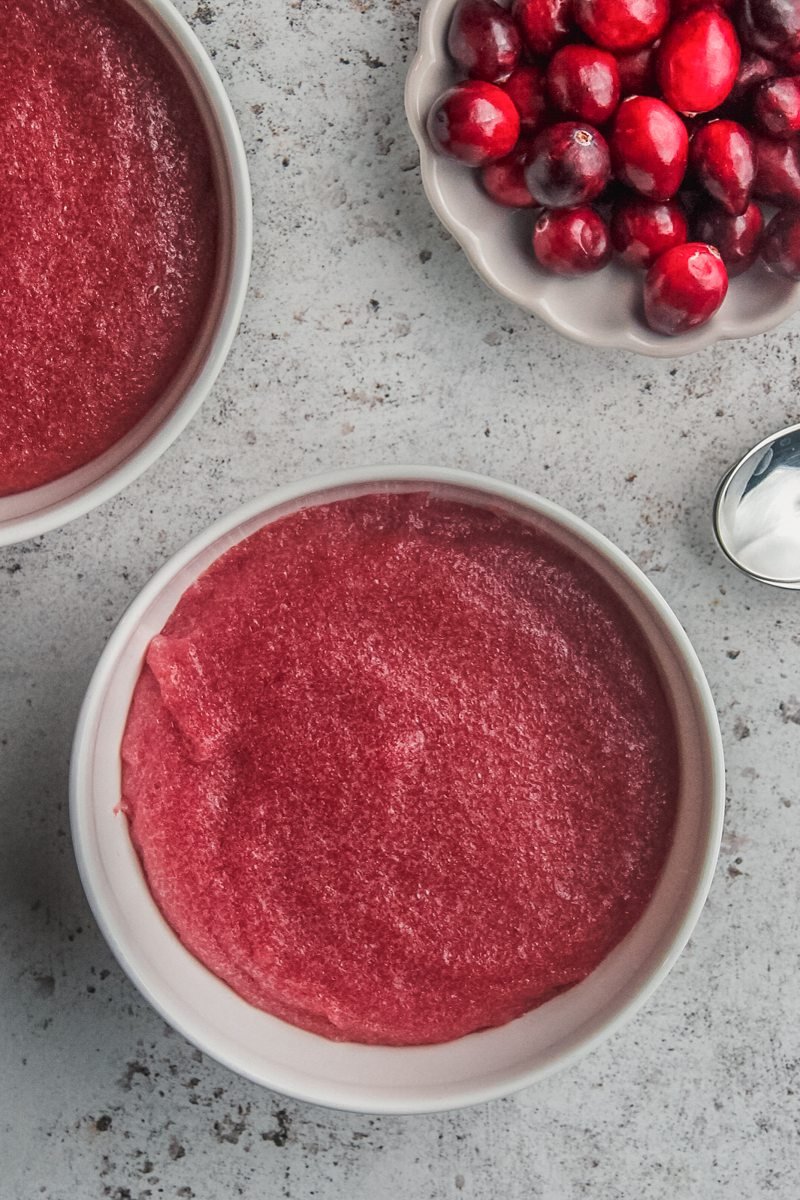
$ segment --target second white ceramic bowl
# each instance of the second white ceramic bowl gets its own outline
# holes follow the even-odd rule
[[[71,774],[71,821],[76,854],[86,893],[105,937],[129,977],[166,1020],[204,1051],[247,1078],[297,1098],[344,1109],[388,1113],[414,1113],[460,1107],[513,1092],[577,1060],[629,1019],[667,975],[696,923],[710,885],[720,841],[724,801],[722,750],[716,714],[700,665],[684,632],[658,591],[620,550],[582,521],[548,501],[516,487],[459,471],[420,467],[387,467],[338,472],[280,489],[234,513],[199,536],[160,570],[126,612],[104,651],[88,691],[76,733]],[[184,947],[162,917],[150,893],[119,806],[121,777],[120,746],[132,695],[150,639],[160,631],[186,588],[221,554],[260,527],[295,510],[352,495],[387,490],[430,490],[476,505],[506,511],[541,528],[595,568],[624,603],[649,644],[671,702],[678,735],[682,778],[674,843],[652,900],[636,927],[584,982],[510,1024],[439,1045],[399,1048],[336,1043],[287,1024],[249,1005],[204,967]],[[620,1070],[632,1048],[619,1043]]]
[[[719,312],[707,325],[675,337],[665,337],[649,329],[642,316],[642,272],[629,271],[613,261],[605,270],[581,279],[564,279],[542,271],[531,253],[532,210],[512,210],[495,205],[481,188],[477,172],[434,151],[426,131],[427,116],[437,97],[459,79],[446,47],[447,32],[456,0],[428,0],[421,13],[418,51],[407,76],[405,101],[408,120],[419,147],[422,183],[433,210],[463,249],[475,270],[492,288],[570,339],[595,347],[623,349],[650,356],[671,357],[695,352],[720,340],[742,338],[770,330],[800,308],[800,285],[771,274],[760,264],[731,282],[729,293]]]
[[[252,214],[250,185],[246,158],[234,112],[212,62],[188,24],[168,0],[125,0],[158,36],[184,76],[194,96],[210,142],[219,206],[218,260],[214,287],[203,322],[191,351],[165,393],[137,425],[106,452],[79,469],[43,486],[0,499],[0,546],[16,543],[59,527],[91,510],[124,488],[152,464],[180,434],[209,393],[228,354],[240,320],[247,287],[252,249]]]

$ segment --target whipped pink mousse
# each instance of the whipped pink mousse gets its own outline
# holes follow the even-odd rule
[[[268,525],[221,556],[185,593],[161,633],[152,640],[134,695],[123,743],[123,807],[150,889],[166,920],[191,952],[250,1004],[327,1038],[392,1045],[441,1042],[509,1021],[583,980],[628,933],[647,905],[670,847],[679,785],[674,726],[656,668],[628,613],[595,572],[549,538],[516,518],[420,492],[372,494],[307,508]]]
[[[53,481],[95,459],[125,435],[155,405],[186,358],[206,310],[214,276],[218,218],[208,142],[197,108],[180,72],[151,31],[121,0],[4,0],[1,46],[0,160],[3,170],[0,260],[0,497]]]

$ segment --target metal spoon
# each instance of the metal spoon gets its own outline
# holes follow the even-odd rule
[[[793,425],[763,440],[730,469],[720,483],[714,503],[714,532],[722,550],[736,566],[754,579],[782,588],[800,589],[800,425]]]

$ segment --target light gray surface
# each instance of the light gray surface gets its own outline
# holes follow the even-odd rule
[[[180,3],[213,54],[241,119],[256,195],[256,250],[250,300],[233,355],[201,415],[158,465],[119,498],[63,530],[0,554],[0,1195],[5,1200],[165,1197],[366,1200],[413,1198],[672,1200],[797,1197],[800,1037],[799,907],[800,621],[796,598],[741,578],[712,547],[708,510],[717,478],[731,459],[766,432],[797,419],[799,325],[670,364],[591,352],[565,342],[488,293],[428,212],[402,112],[402,80],[415,37],[417,4],[402,0],[232,0],[212,5]],[[272,485],[334,465],[414,460],[470,468],[530,486],[582,515],[626,549],[660,587],[694,640],[718,703],[728,759],[729,802],[724,849],[712,894],[695,937],[670,978],[632,1025],[578,1067],[517,1097],[458,1114],[409,1119],[371,1119],[308,1108],[266,1093],[204,1059],[150,1011],[115,965],[86,908],[70,852],[66,788],[70,739],[84,688],[114,622],[157,565],[212,519]]]

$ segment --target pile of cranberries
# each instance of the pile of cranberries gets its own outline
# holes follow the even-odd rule
[[[531,243],[540,266],[562,276],[581,276],[603,268],[614,251],[628,266],[645,269],[644,312],[652,329],[674,335],[709,321],[724,300],[729,278],[746,270],[760,257],[773,272],[800,281],[800,0],[513,0],[510,9],[495,0],[457,0],[449,27],[448,48],[455,65],[467,78],[440,96],[429,115],[428,133],[436,149],[478,169],[485,192],[500,205],[537,210]],[[778,208],[767,226],[757,200]]]

